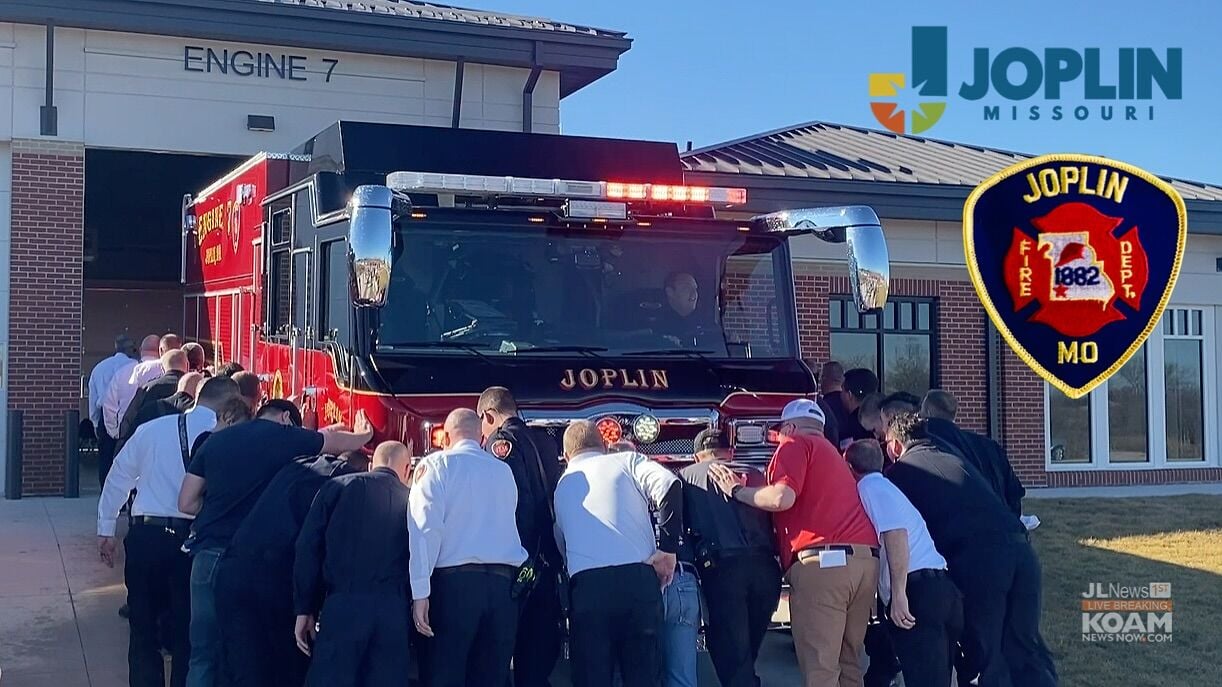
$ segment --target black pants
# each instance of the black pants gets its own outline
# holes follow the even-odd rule
[[[430,624],[435,634],[431,641],[426,684],[432,687],[485,687],[505,684],[508,679],[518,623],[519,605],[511,596],[512,575],[517,571],[511,566],[504,566],[509,575],[460,566],[436,570],[431,581]]]
[[[876,603],[875,616],[867,627],[864,642],[864,650],[869,659],[868,668],[863,677],[864,687],[889,687],[900,673],[900,664],[888,630],[888,622],[886,612],[880,600]]]
[[[226,557],[219,564],[215,582],[216,613],[219,626],[223,628],[222,677],[225,683],[237,687],[299,687],[304,683],[309,660],[296,646],[293,634],[295,619],[292,595],[291,560],[286,571],[282,563]]]
[[[104,423],[100,423],[95,429],[95,435],[97,439],[98,451],[98,472],[99,486],[104,487],[105,481],[112,465],[116,454],[116,443],[115,439],[109,436],[105,427]]]
[[[410,640],[410,595],[405,591],[376,591],[335,592],[328,595],[319,614],[319,633],[312,652],[307,681],[310,687],[407,686],[411,665]]]
[[[165,633],[172,660],[170,687],[184,687],[190,658],[189,626],[190,620],[190,559],[180,548],[188,533],[186,525],[178,532],[136,521],[131,526],[124,541],[125,553],[124,579],[128,591],[129,621],[129,682],[132,687],[165,687],[164,661],[161,652],[161,623],[165,622]]]
[[[978,687],[1056,687],[1058,679],[1051,654],[1040,633],[1041,575],[1039,561],[1029,543],[1015,540],[1007,542],[981,543],[958,551],[948,560],[950,572],[964,599],[964,634],[962,644],[969,672],[980,674]]]
[[[903,674],[905,687],[949,687],[951,679],[952,668],[963,626],[963,607],[961,594],[948,575],[942,571],[922,570],[908,574],[907,593],[910,611],[916,621],[912,629],[901,629],[886,619],[884,623],[888,631]]]
[[[763,555],[745,555],[722,558],[715,566],[702,570],[700,578],[707,604],[707,621],[706,636],[710,658],[722,687],[757,687],[760,683],[755,668],[761,644],[779,600],[781,585],[781,572],[775,558]]]
[[[550,677],[556,666],[562,647],[561,612],[556,570],[548,566],[542,572],[537,585],[529,597],[522,602],[513,656],[513,687],[548,687]]]
[[[570,660],[574,687],[611,687],[617,667],[620,673],[623,687],[656,687],[661,677],[661,660],[659,632],[663,616],[662,596],[658,579],[653,569],[646,564],[631,564],[583,571],[572,577]]]

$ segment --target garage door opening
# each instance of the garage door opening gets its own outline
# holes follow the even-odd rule
[[[97,362],[114,353],[114,336],[125,333],[137,342],[145,335],[179,331],[183,327],[181,277],[181,204],[184,193],[196,193],[240,163],[241,158],[216,156],[90,149],[85,154],[84,266],[81,418],[87,421],[87,377]],[[83,445],[81,492],[99,489],[94,452],[90,450],[93,426],[82,427]]]

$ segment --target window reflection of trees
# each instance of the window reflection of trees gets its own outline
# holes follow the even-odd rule
[[[1076,399],[1071,399],[1055,388],[1049,388],[1050,443],[1053,449],[1052,463],[1091,463],[1091,447],[1090,412],[1089,395]]]
[[[1201,342],[1197,340],[1182,340],[1168,339],[1164,343],[1166,403],[1166,440],[1168,461],[1204,461],[1202,387]]]
[[[1134,462],[1143,463],[1149,461],[1146,362],[1146,349],[1144,345],[1107,382],[1109,429],[1109,450],[1111,462]]]

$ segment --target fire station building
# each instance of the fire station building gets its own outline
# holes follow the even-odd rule
[[[26,494],[64,493],[67,411],[82,409],[89,370],[112,351],[113,337],[181,330],[180,200],[258,151],[288,152],[338,119],[560,133],[560,100],[613,71],[632,43],[624,34],[545,20],[447,8],[406,0],[217,0],[8,0],[0,5],[0,410],[23,411],[22,482]],[[883,219],[892,258],[892,300],[882,314],[860,316],[852,306],[841,252],[812,238],[794,241],[802,354],[815,365],[829,358],[878,371],[885,391],[947,388],[960,398],[962,423],[1000,439],[1029,487],[1221,480],[1217,338],[1222,331],[1222,187],[1175,181],[1189,208],[1188,255],[1165,320],[1126,368],[1086,398],[1074,401],[1048,389],[993,333],[964,268],[960,218],[970,188],[1023,154],[815,122],[684,153],[692,182],[748,188],[747,214],[808,205],[871,204]],[[0,411],[0,463],[8,461],[11,434]]]

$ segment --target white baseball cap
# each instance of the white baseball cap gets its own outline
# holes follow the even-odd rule
[[[790,402],[783,408],[780,419],[773,427],[775,429],[780,425],[791,420],[804,418],[816,421],[822,424],[826,424],[826,418],[823,411],[816,401],[804,398],[795,400]]]

